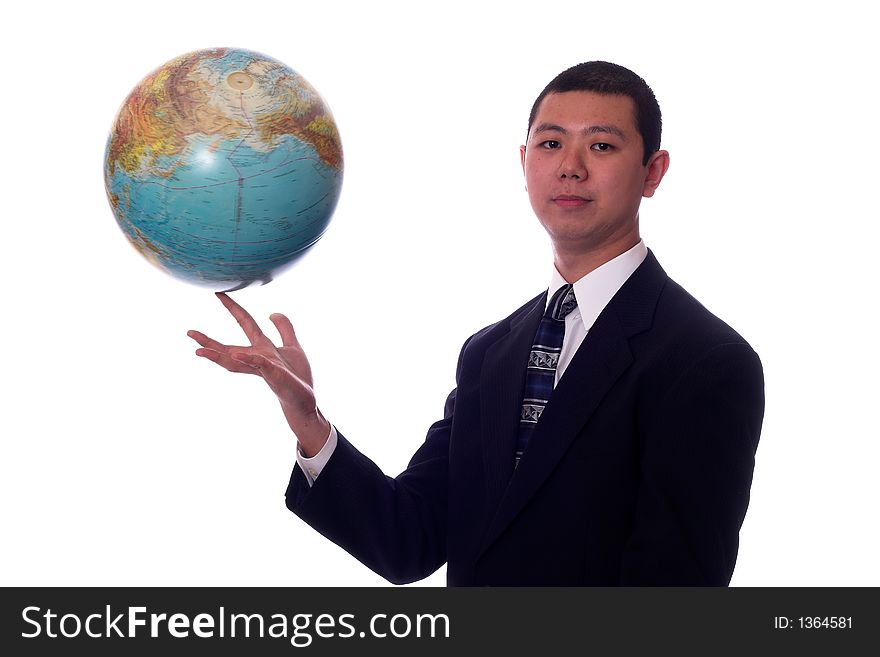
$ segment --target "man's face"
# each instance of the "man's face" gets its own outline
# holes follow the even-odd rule
[[[528,143],[520,149],[527,190],[533,210],[550,236],[555,250],[571,253],[596,253],[613,250],[619,253],[635,244],[639,240],[638,213],[641,198],[652,196],[668,166],[668,155],[664,150],[653,154],[647,165],[643,165],[643,141],[636,125],[634,101],[627,96],[601,94],[583,91],[550,94],[543,99],[529,133]]]

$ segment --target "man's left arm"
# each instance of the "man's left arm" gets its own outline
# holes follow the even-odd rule
[[[717,345],[693,361],[669,386],[655,416],[644,429],[640,484],[634,527],[622,558],[620,582],[624,585],[660,585],[727,586],[732,575],[738,549],[739,533],[748,505],[756,451],[764,413],[764,386],[762,366],[756,353],[744,342]]]

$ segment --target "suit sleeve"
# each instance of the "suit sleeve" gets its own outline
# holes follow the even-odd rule
[[[360,452],[339,432],[337,448],[311,489],[299,467],[294,468],[286,494],[286,503],[289,509],[323,535],[344,549],[375,572],[394,583],[407,583],[427,577],[446,562],[448,507],[448,475],[450,435],[454,412],[456,391],[452,390],[445,403],[444,418],[431,426],[423,444],[411,459],[405,471],[396,478],[385,476],[378,466]],[[456,380],[462,367],[460,356]]]
[[[730,581],[738,552],[739,533],[748,505],[756,451],[764,413],[764,384],[761,363],[756,353],[745,343],[731,343],[714,347],[686,368],[670,386],[654,417],[644,429],[640,486],[633,529],[623,554],[620,580],[623,585],[726,586]]]

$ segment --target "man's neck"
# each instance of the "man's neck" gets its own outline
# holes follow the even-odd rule
[[[560,275],[569,283],[574,283],[586,275],[635,246],[641,240],[637,233],[634,238],[632,237],[594,249],[569,249],[564,245],[553,243],[554,263]]]

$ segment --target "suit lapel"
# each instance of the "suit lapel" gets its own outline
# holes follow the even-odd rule
[[[507,335],[487,350],[481,381],[483,394],[482,419],[490,521],[484,534],[480,552],[489,547],[500,535],[547,479],[609,390],[630,365],[633,358],[629,346],[629,337],[649,328],[658,297],[667,277],[650,251],[647,258],[619,291],[597,319],[560,380],[530,440],[530,446],[514,472],[513,456],[525,375],[525,364],[544,305],[540,303]]]
[[[522,402],[526,365],[536,330],[546,304],[546,292],[533,300],[522,315],[511,321],[509,331],[487,348],[481,372],[481,431],[483,456],[485,471],[487,510],[494,511],[507,488],[514,469],[513,458]]]

